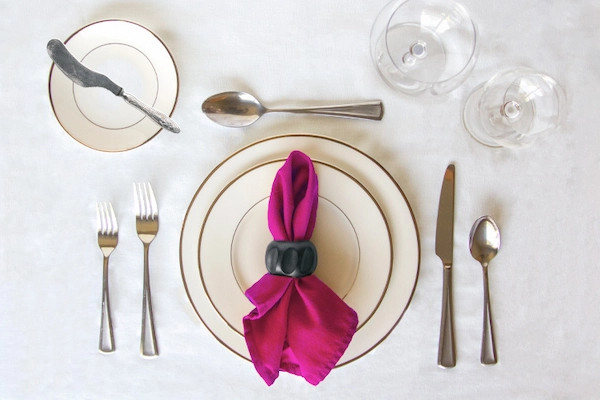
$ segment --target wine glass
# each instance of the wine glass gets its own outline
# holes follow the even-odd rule
[[[547,75],[530,68],[519,68],[501,72],[492,77],[488,82],[477,87],[470,96],[466,102],[463,114],[463,121],[468,132],[477,140],[483,144],[492,147],[522,148],[531,146],[547,137],[549,133],[558,129],[565,113],[566,105],[566,98],[564,90],[554,79]]]
[[[473,69],[477,58],[479,40],[476,26],[463,6],[450,0],[393,0],[382,9],[373,25],[370,39],[372,59],[381,76],[392,88],[410,95],[438,95],[447,93],[459,86]]]

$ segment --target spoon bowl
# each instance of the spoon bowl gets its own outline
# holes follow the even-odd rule
[[[232,91],[217,94],[210,97],[205,100],[202,105],[202,110],[209,119],[221,125],[229,127],[245,127],[250,125],[257,121],[262,115],[268,112],[306,113],[341,117],[356,118],[375,120],[381,120],[383,113],[383,109],[381,101],[375,101],[343,105],[302,108],[270,109],[266,107],[255,97],[249,93]]]
[[[469,245],[471,254],[475,260],[479,261],[482,267],[483,275],[484,299],[483,328],[481,355],[480,360],[483,365],[493,365],[497,363],[496,351],[493,330],[489,291],[488,274],[488,267],[489,263],[497,254],[500,248],[500,231],[494,220],[488,216],[483,216],[476,220],[470,232]]]
[[[221,125],[232,127],[243,127],[251,125],[265,113],[266,109],[255,97],[250,94],[242,92],[226,92],[214,95],[205,100],[202,106],[202,111],[206,114],[208,118]]]
[[[469,242],[470,251],[473,258],[483,264],[488,264],[497,254],[500,248],[500,232],[498,226],[492,218],[488,216],[484,216],[476,220],[471,230]]]

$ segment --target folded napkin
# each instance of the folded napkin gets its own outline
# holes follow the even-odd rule
[[[267,273],[244,293],[256,308],[243,318],[244,334],[252,361],[258,373],[271,386],[282,370],[303,377],[310,383],[316,385],[324,379],[334,367],[348,346],[356,330],[358,321],[357,314],[325,284],[314,275],[295,278]],[[268,211],[268,226],[275,241],[292,242],[307,241],[311,238],[316,221],[318,197],[318,181],[311,159],[300,151],[293,151],[276,175],[272,188]]]

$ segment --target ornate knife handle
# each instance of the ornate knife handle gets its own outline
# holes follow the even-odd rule
[[[156,123],[161,126],[161,127],[174,133],[179,133],[180,129],[178,125],[170,118],[166,115],[159,111],[147,105],[134,96],[128,93],[123,91],[120,95],[125,101],[139,110],[145,114]]]

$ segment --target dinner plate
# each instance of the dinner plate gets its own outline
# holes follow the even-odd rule
[[[371,316],[378,306],[386,289],[391,272],[391,242],[387,223],[378,205],[370,194],[354,179],[339,169],[317,160],[313,160],[319,183],[319,198],[315,228],[311,240],[318,250],[318,264],[315,274],[351,307],[356,311],[359,318],[359,329]],[[254,308],[243,293],[267,272],[265,265],[265,250],[273,238],[269,231],[267,221],[268,201],[274,177],[285,160],[273,160],[255,167],[245,172],[226,185],[216,198],[204,220],[199,242],[199,264],[202,283],[213,308],[234,331],[243,336],[242,318]],[[224,341],[230,342],[231,332],[226,328],[223,333],[215,328],[215,333]]]
[[[387,285],[377,307],[357,332],[337,365],[343,365],[360,357],[369,352],[385,339],[398,323],[409,305],[417,283],[420,260],[420,247],[416,223],[410,206],[400,187],[388,172],[370,156],[342,141],[314,134],[288,134],[267,138],[249,145],[236,152],[221,163],[211,172],[198,189],[191,202],[183,222],[180,243],[180,260],[182,276],[188,297],[197,314],[208,329],[221,343],[240,356],[250,359],[243,336],[239,332],[238,322],[228,323],[229,314],[222,310],[221,302],[211,302],[211,297],[216,290],[205,286],[201,272],[201,252],[200,245],[206,218],[212,213],[213,205],[221,203],[216,198],[227,192],[227,186],[248,171],[275,160],[284,160],[292,150],[300,150],[316,161],[323,163],[349,177],[368,194],[377,205],[387,226],[391,242],[391,266]],[[372,231],[372,235],[380,240],[386,240],[386,229],[379,231]],[[272,185],[273,176],[262,184]],[[235,268],[226,263],[222,268],[231,270]],[[252,276],[248,281],[252,281],[256,276]],[[242,292],[241,288],[236,288],[237,292]]]
[[[68,38],[64,43],[76,59],[92,70],[105,74],[116,83],[145,103],[169,115],[173,112],[177,99],[179,86],[178,75],[174,60],[166,46],[156,35],[146,28],[133,22],[118,20],[103,20],[83,27]],[[129,105],[121,98],[102,88],[85,88],[73,83],[52,63],[49,80],[49,96],[56,118],[68,134],[81,143],[93,149],[105,151],[124,151],[138,147],[153,138],[162,129],[138,110]]]

